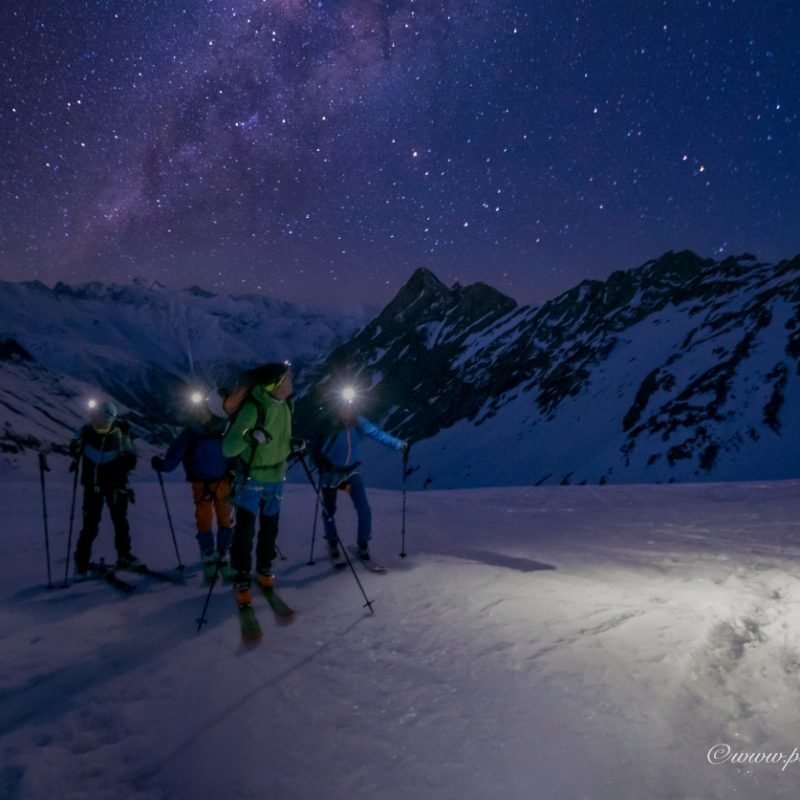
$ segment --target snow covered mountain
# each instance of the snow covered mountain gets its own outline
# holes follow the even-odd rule
[[[420,269],[387,308],[352,339],[334,351],[325,364],[314,400],[321,404],[335,384],[356,377],[365,393],[365,413],[398,435],[421,441],[413,448],[411,485],[441,487],[488,485],[784,478],[800,475],[800,458],[792,446],[800,433],[800,382],[800,257],[771,266],[747,255],[718,262],[688,252],[670,253],[637,269],[615,273],[605,282],[587,281],[540,307],[524,307],[484,285],[447,288],[429,272]],[[370,478],[386,485],[396,485],[397,465],[383,458]]]
[[[85,415],[85,402],[92,393],[110,396],[123,407],[143,434],[156,441],[170,437],[169,423],[179,420],[190,386],[209,389],[230,383],[241,369],[270,360],[290,359],[300,375],[309,363],[327,352],[335,342],[349,336],[368,317],[363,310],[337,315],[254,296],[217,296],[196,287],[178,291],[139,282],[126,286],[91,283],[75,287],[59,284],[51,289],[38,282],[0,284],[0,451],[9,452],[63,442],[66,430],[71,434]]]
[[[81,402],[97,387],[122,403],[142,434],[154,442],[167,441],[192,383],[208,387],[229,383],[239,369],[265,360],[292,358],[302,393],[296,415],[297,433],[312,437],[337,388],[352,380],[360,387],[362,412],[395,434],[413,440],[411,488],[445,488],[490,485],[781,479],[800,476],[800,459],[792,445],[800,433],[800,257],[777,264],[760,263],[750,255],[718,261],[685,252],[669,253],[638,268],[613,274],[606,282],[587,281],[540,307],[521,306],[486,284],[446,287],[430,272],[419,269],[383,311],[358,330],[367,317],[362,311],[338,317],[259,298],[217,296],[196,288],[175,292],[156,285],[54,287],[0,282],[0,424],[3,429],[0,445],[7,453],[63,440],[60,430],[73,429],[82,416]],[[368,451],[369,482],[392,487],[398,485],[397,455]]]

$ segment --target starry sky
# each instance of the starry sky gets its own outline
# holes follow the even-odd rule
[[[6,280],[127,281],[136,278],[177,287],[195,284],[220,292],[251,292],[333,308],[387,303],[417,267],[428,267],[446,283],[484,281],[524,303],[541,303],[586,278],[603,278],[673,250],[688,248],[715,258],[750,252],[767,261],[800,254],[800,6],[792,0],[254,0],[5,0],[0,5],[0,135],[4,156],[0,179],[0,276]]]

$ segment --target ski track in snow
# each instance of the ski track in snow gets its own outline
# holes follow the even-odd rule
[[[800,541],[797,536],[800,482],[737,485],[519,488],[408,494],[408,559],[399,559],[400,493],[372,490],[376,557],[391,569],[386,576],[357,571],[376,611],[371,617],[349,571],[334,572],[317,543],[315,566],[307,566],[314,502],[307,486],[286,485],[279,543],[288,560],[276,563],[281,594],[298,612],[292,625],[282,625],[259,595],[253,602],[265,635],[258,647],[242,647],[231,590],[218,586],[209,609],[209,625],[195,633],[205,592],[197,573],[181,587],[131,575],[138,589],[126,598],[100,580],[47,591],[38,475],[4,472],[2,500],[9,510],[0,543],[9,578],[0,596],[0,796],[1,800],[217,798],[437,798],[704,800],[708,798],[791,798],[800,791],[800,765],[710,766],[705,757],[711,746],[725,741],[738,751],[791,753],[800,743],[796,696],[800,688]],[[140,481],[131,515],[134,551],[155,568],[170,569],[176,560],[157,483]],[[57,587],[63,580],[71,483],[64,464],[54,458],[47,476],[53,578]],[[182,557],[188,565],[196,561],[188,487],[176,480],[166,484]],[[111,527],[105,518],[93,554],[113,559]],[[353,509],[343,502],[338,517],[345,544],[355,537]]]

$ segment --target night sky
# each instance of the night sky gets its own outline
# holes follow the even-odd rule
[[[5,0],[0,3],[0,138],[4,154],[0,180],[0,277],[11,280],[156,280],[175,288],[195,284],[223,292],[253,292],[331,307],[385,304],[418,266],[430,268],[446,283],[485,281],[523,302],[541,302],[585,279],[636,266],[669,250],[689,248],[716,258],[750,252],[767,261],[800,254],[800,6],[794,2],[491,0]]]

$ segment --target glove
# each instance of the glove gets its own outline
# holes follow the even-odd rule
[[[153,456],[151,460],[151,465],[153,469],[157,472],[163,472],[164,470],[165,462],[163,458],[159,456]]]
[[[251,429],[247,435],[251,442],[258,444],[264,444],[270,442],[272,439],[271,435],[263,429],[259,428],[257,429]]]
[[[292,438],[290,441],[291,452],[297,455],[301,455],[306,452],[307,447],[307,443],[305,439],[299,438]]]

